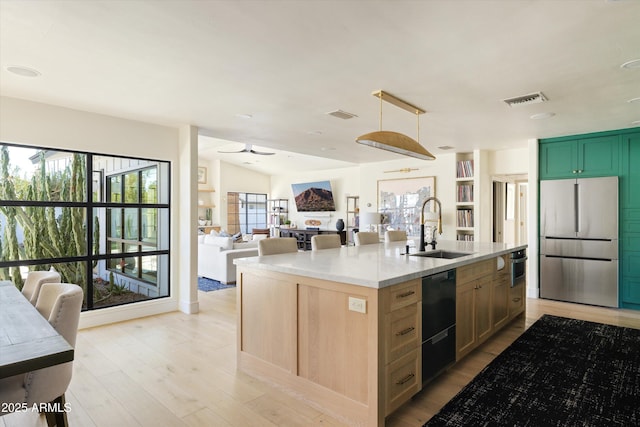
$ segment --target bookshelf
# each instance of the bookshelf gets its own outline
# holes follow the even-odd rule
[[[359,196],[347,196],[347,208],[345,222],[346,242],[348,246],[352,246],[355,244],[354,239],[354,233],[358,231],[359,203]]]
[[[288,199],[267,199],[268,209],[268,225],[271,230],[271,237],[278,237],[281,226],[285,224],[288,219]]]
[[[474,241],[475,212],[476,208],[475,199],[475,191],[476,187],[475,182],[475,166],[473,153],[457,153],[456,159],[456,240],[467,241]]]
[[[216,207],[213,201],[213,193],[216,191],[212,188],[198,188],[198,221],[197,228],[199,233],[207,233],[215,227],[212,225],[213,209]]]

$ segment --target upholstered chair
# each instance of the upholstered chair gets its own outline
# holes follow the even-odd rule
[[[61,277],[59,273],[55,271],[30,271],[28,274],[22,289],[22,294],[35,306],[41,287],[43,283],[61,283]]]
[[[385,243],[394,242],[406,242],[407,240],[407,236],[406,231],[402,230],[387,230],[384,235]]]
[[[264,235],[269,236],[270,234],[270,229],[268,228],[253,228],[251,233],[253,236],[260,235]]]
[[[356,246],[380,243],[379,236],[377,232],[359,232],[355,234],[354,240]]]
[[[258,251],[260,256],[267,255],[272,255],[286,253],[298,252],[297,241],[295,238],[287,237],[283,237],[281,238],[271,238],[259,240],[258,245]]]
[[[315,235],[311,237],[311,246],[312,250],[316,250],[336,248],[341,248],[341,242],[340,235],[336,234],[324,234],[322,235]]]
[[[0,379],[0,401],[4,403],[26,404],[27,407],[31,407],[35,404],[54,402],[64,407],[64,395],[71,381],[73,362],[68,362],[16,376]],[[45,283],[41,287],[38,299],[36,303],[36,308],[49,322],[53,327],[71,346],[75,348],[79,319],[83,301],[83,290],[78,286],[73,284],[59,283]],[[55,415],[47,414],[47,420],[49,425],[67,426],[66,412],[55,412]]]

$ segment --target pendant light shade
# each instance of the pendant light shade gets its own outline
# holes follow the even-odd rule
[[[419,119],[419,115],[425,113],[425,111],[403,101],[381,90],[371,94],[380,98],[380,130],[362,135],[356,139],[356,142],[365,145],[404,155],[425,160],[434,160],[435,156],[428,151],[417,141],[406,135],[396,132],[382,130],[382,100],[386,101],[416,115]],[[419,136],[419,121],[418,122],[418,138]]]
[[[425,160],[435,160],[434,156],[415,140],[401,133],[390,131],[376,131],[361,136],[355,141],[361,144],[389,151],[400,154]]]

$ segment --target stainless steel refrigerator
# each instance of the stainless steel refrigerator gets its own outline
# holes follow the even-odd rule
[[[618,307],[618,177],[604,177],[540,181],[540,297],[549,299],[612,307]]]

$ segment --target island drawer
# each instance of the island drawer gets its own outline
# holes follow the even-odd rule
[[[421,389],[421,376],[420,351],[416,349],[387,366],[386,371],[386,406],[385,415],[389,414],[405,402]]]
[[[485,260],[463,266],[456,269],[457,284],[463,284],[475,279],[477,279],[487,275],[492,275],[496,269],[496,258]]]
[[[421,306],[418,302],[409,306],[403,307],[385,315],[385,332],[386,342],[385,349],[386,363],[388,364],[404,354],[417,348],[420,342],[421,332],[420,333]]]
[[[520,285],[510,288],[509,301],[509,316],[510,318],[524,311],[525,297],[525,284],[520,284]]]
[[[421,300],[421,279],[415,279],[408,282],[392,286],[383,290],[383,299],[385,314],[395,310],[415,303]]]

